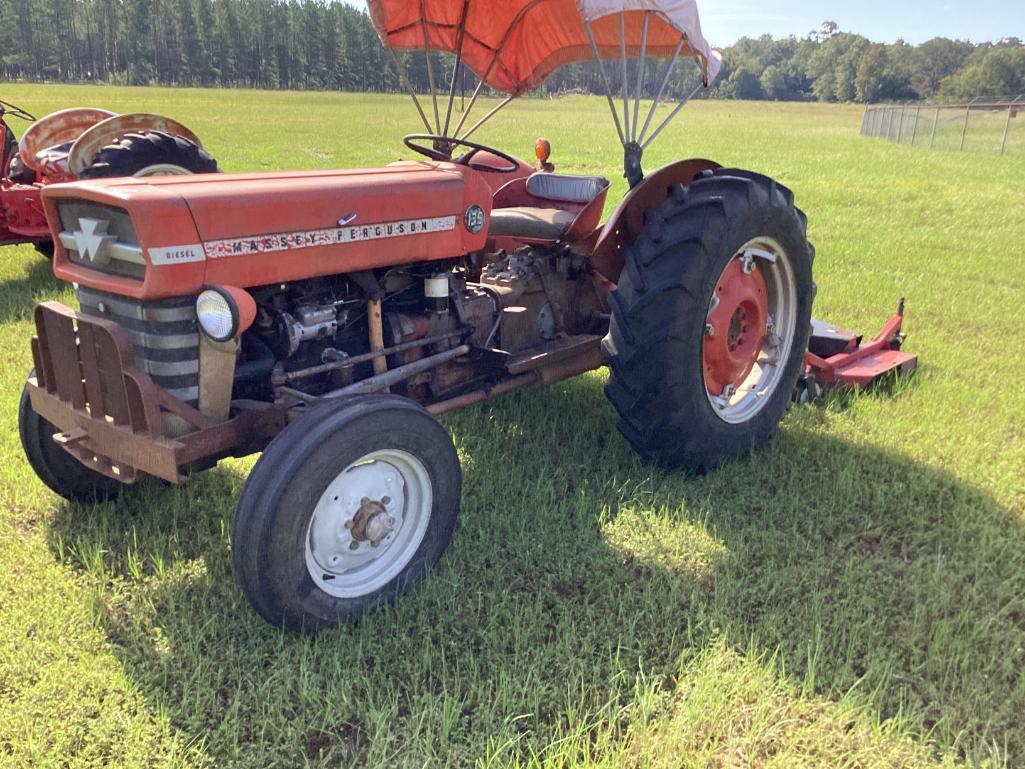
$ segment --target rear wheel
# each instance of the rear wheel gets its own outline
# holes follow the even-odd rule
[[[613,319],[603,344],[611,368],[606,393],[620,415],[619,430],[641,455],[670,466],[681,466],[696,472],[707,472],[724,460],[741,455],[771,437],[786,410],[801,370],[810,328],[813,250],[806,239],[806,217],[794,206],[791,191],[766,177],[733,168],[707,173],[688,186],[678,185],[659,208],[648,213],[643,233],[627,250],[625,267],[616,291],[610,297]]]
[[[79,176],[84,179],[135,176],[176,175],[217,172],[217,162],[204,150],[193,142],[158,131],[146,131],[126,134],[119,142],[103,147]]]
[[[460,499],[461,475],[456,451],[446,431],[417,403],[397,396],[373,395],[317,406],[279,434],[264,452],[246,483],[237,507],[233,530],[233,557],[237,580],[250,603],[267,621],[293,629],[315,630],[330,627],[345,619],[354,619],[372,606],[393,600],[418,581],[441,556],[454,532]]]
[[[55,427],[33,410],[26,385],[23,391],[19,405],[18,418],[19,435],[30,466],[43,483],[53,491],[66,499],[83,502],[103,501],[118,496],[123,489],[123,484],[87,467],[53,441]]]

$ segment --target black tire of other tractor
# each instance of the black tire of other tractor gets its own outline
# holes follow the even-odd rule
[[[602,342],[611,370],[605,393],[619,413],[619,430],[640,455],[668,467],[681,467],[696,473],[707,473],[725,460],[740,456],[771,438],[791,399],[807,347],[814,287],[812,280],[813,249],[806,239],[807,219],[794,205],[792,192],[768,177],[736,169],[708,170],[690,185],[675,185],[660,207],[647,213],[643,233],[625,251],[625,266],[616,290],[610,294],[612,317],[609,333]],[[761,235],[774,238],[785,250],[793,265],[797,295],[796,324],[790,354],[767,404],[748,420],[734,425],[719,418],[709,400],[703,376],[703,345],[706,317],[719,275],[741,247]]]
[[[395,395],[366,395],[318,405],[277,435],[262,455],[247,480],[237,506],[232,533],[233,562],[237,581],[252,607],[271,624],[295,631],[314,631],[333,627],[343,620],[354,620],[371,607],[393,601],[422,579],[441,556],[452,538],[457,519],[461,492],[461,470],[455,448],[446,430],[420,404]],[[395,448],[416,457],[429,474],[433,501],[425,535],[401,571],[382,587],[363,596],[342,598],[327,594],[312,579],[306,561],[306,541],[313,512],[324,491],[347,468],[372,452]]]
[[[52,259],[54,255],[54,245],[53,241],[47,240],[48,241],[37,242],[33,244],[36,251],[47,259]]]
[[[102,148],[79,176],[84,179],[134,176],[141,171],[152,166],[165,164],[179,167],[191,173],[213,173],[218,170],[216,161],[204,150],[193,142],[158,131],[145,131],[125,135],[119,142]]]
[[[41,481],[54,492],[69,500],[87,503],[109,500],[118,497],[125,485],[85,466],[53,441],[56,428],[32,409],[27,386],[23,390],[19,404],[18,419],[19,434],[24,451],[30,465]]]

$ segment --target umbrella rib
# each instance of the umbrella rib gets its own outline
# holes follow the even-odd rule
[[[385,47],[389,54],[401,82],[411,97],[428,133],[433,132],[428,119],[410,82],[393,49],[386,45]]]
[[[667,86],[675,65],[686,39],[686,35],[681,35],[680,40],[668,64],[662,81],[651,106],[647,114],[647,116],[638,138],[638,143],[643,143],[647,131],[663,94]]]
[[[466,21],[470,4],[470,0],[464,0],[459,26],[459,31],[449,92],[444,131],[442,133],[447,136],[452,114],[458,72],[461,65],[461,59],[462,49],[466,31]]]
[[[624,131],[627,141],[633,141],[629,117],[627,49],[626,44],[626,27],[625,23],[626,11],[620,11],[620,45],[621,51],[622,73],[623,107],[623,116]]]
[[[514,95],[509,95],[502,101],[488,112],[482,118],[463,134],[457,138],[461,141],[465,140],[472,134],[482,125],[501,109],[517,97]]]
[[[625,146],[627,142],[623,132],[612,95],[612,90],[595,40],[593,34],[590,23],[585,20],[584,25],[592,50],[595,61],[605,88],[605,93],[608,103],[621,144]]]
[[[431,91],[436,128],[432,131],[436,134],[440,132],[441,126],[440,115],[437,96],[437,91],[434,78],[432,58],[432,51],[426,15],[426,0],[421,0],[420,4],[422,29],[423,30],[429,86]]]
[[[693,98],[704,85],[703,82],[700,82],[691,93],[681,101],[645,142],[642,145],[642,149],[646,148],[673,119],[688,102],[692,98]]]
[[[634,141],[637,142],[641,139],[637,131],[640,103],[643,89],[646,59],[646,51],[649,23],[649,12],[645,10],[643,25],[640,54],[638,61],[638,74],[632,123],[634,134]]]

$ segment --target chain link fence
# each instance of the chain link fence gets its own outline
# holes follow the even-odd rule
[[[998,100],[977,98],[962,104],[905,104],[871,105],[866,108],[861,128],[861,136],[883,138],[897,143],[960,151],[997,152],[1004,154],[1025,154],[1025,93],[1012,99]]]

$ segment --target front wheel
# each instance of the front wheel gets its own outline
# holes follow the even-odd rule
[[[689,186],[678,185],[658,209],[649,211],[643,232],[626,251],[626,264],[616,291],[611,294],[612,323],[603,345],[611,367],[606,393],[620,415],[619,429],[641,455],[667,465],[705,473],[727,459],[739,456],[771,437],[790,402],[807,347],[814,286],[812,279],[813,250],[806,238],[806,217],[794,206],[791,191],[766,177],[733,168],[704,173]]]
[[[237,580],[250,603],[269,622],[296,630],[316,630],[330,627],[345,619],[353,619],[375,605],[395,599],[423,577],[442,555],[453,534],[460,502],[461,472],[455,449],[447,432],[417,403],[397,396],[373,395],[317,406],[279,434],[257,462],[239,500],[233,527],[233,557]]]
[[[123,484],[84,465],[55,442],[53,438],[56,428],[32,409],[27,384],[23,390],[19,404],[18,419],[19,435],[28,462],[41,481],[54,492],[67,499],[82,502],[93,502],[111,499],[119,495],[123,489]]]

